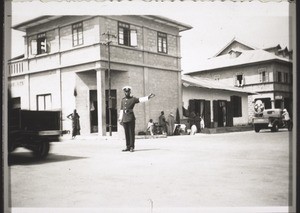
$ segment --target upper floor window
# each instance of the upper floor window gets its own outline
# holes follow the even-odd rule
[[[235,83],[234,81],[235,85],[236,86],[240,87],[244,85],[245,83],[244,75],[242,74],[236,74],[235,77]]]
[[[47,45],[46,33],[44,32],[45,33],[41,33],[37,35],[36,39],[31,40],[31,53],[32,55],[36,55],[40,54],[47,53],[48,50]]]
[[[259,82],[268,82],[269,81],[268,72],[267,73],[266,69],[262,68],[263,69],[258,69],[259,78]]]
[[[72,38],[73,46],[75,46],[82,45],[83,43],[83,26],[82,22],[74,24],[72,26]]]
[[[37,54],[42,54],[47,52],[47,46],[46,33],[41,33],[37,35]]]
[[[129,46],[137,46],[137,30],[134,29],[130,29],[130,25],[126,23],[120,22],[118,24],[118,43],[122,45]]]
[[[214,76],[214,80],[219,81],[220,77],[220,75],[214,75],[213,78]]]
[[[288,73],[284,73],[284,83],[289,83],[289,80],[288,75],[289,77]]]
[[[277,72],[277,82],[283,82],[282,72]]]
[[[167,53],[167,35],[168,34],[159,32],[157,33],[158,47],[158,52],[163,53]]]
[[[44,110],[50,110],[52,107],[52,101],[51,94],[43,94],[41,95],[37,95],[37,110],[41,111]]]

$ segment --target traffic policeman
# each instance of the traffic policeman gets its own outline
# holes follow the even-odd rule
[[[128,86],[124,86],[122,90],[124,91],[125,95],[121,102],[121,107],[120,111],[119,120],[120,124],[123,125],[125,132],[126,143],[126,147],[123,151],[128,151],[133,152],[135,147],[135,118],[136,120],[133,110],[135,104],[145,102],[149,100],[151,98],[155,96],[155,95],[151,93],[147,96],[139,98],[133,97],[131,94],[132,87]]]

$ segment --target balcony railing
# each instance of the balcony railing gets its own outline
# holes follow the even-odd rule
[[[10,76],[14,76],[17,75],[22,74],[26,71],[25,68],[25,64],[23,60],[22,61],[18,61],[14,62],[8,64],[8,73],[9,71],[8,75]]]

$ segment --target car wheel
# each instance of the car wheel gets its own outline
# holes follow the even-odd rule
[[[278,124],[274,124],[274,125],[271,130],[273,132],[278,132],[279,126],[278,128]]]
[[[261,129],[257,126],[255,126],[254,129],[257,134],[260,130]]]

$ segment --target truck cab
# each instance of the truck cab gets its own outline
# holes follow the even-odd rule
[[[44,158],[48,155],[50,148],[50,142],[60,142],[60,136],[70,132],[61,130],[61,111],[36,111],[17,109],[13,109],[9,111],[8,128],[8,151],[9,153],[15,150],[16,148],[21,147],[28,149],[32,151],[34,156],[38,158]]]

